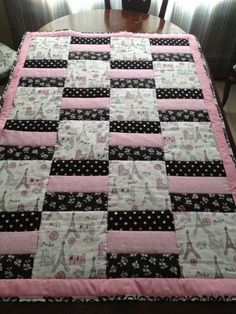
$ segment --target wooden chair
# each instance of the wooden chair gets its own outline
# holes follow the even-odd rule
[[[142,12],[147,13],[149,10],[151,4],[151,0],[122,0],[122,7],[124,10],[128,10]],[[168,0],[162,0],[162,2],[158,16],[163,19],[164,19],[168,3]],[[110,9],[112,8],[111,5],[110,0],[105,0],[105,7],[106,9]]]
[[[221,104],[223,108],[226,103],[229,95],[230,89],[233,84],[236,84],[236,65],[234,65],[230,76],[227,78],[224,89],[223,98]]]

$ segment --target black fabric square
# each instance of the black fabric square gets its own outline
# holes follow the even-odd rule
[[[0,146],[0,160],[51,160],[53,157],[54,151],[54,147],[52,146]]]
[[[34,257],[34,255],[14,255],[16,254],[6,255],[0,254],[0,279],[27,279],[31,278],[33,265]]]
[[[24,66],[26,68],[66,68],[67,66],[68,61],[67,60],[53,59],[29,59],[25,61]]]
[[[152,79],[140,79],[136,78],[138,79],[111,79],[111,88],[155,88],[155,81]]]
[[[160,122],[148,121],[110,121],[110,132],[132,133],[161,133]]]
[[[150,45],[161,46],[189,46],[189,42],[188,39],[180,38],[150,38],[149,41],[150,41]]]
[[[183,176],[212,177],[225,177],[226,175],[223,163],[222,161],[215,160],[217,161],[166,161],[166,167],[167,175],[172,176]]]
[[[164,152],[162,148],[156,147],[144,147],[134,146],[130,147],[126,146],[110,146],[109,149],[109,160],[160,160],[164,160]]]
[[[110,97],[110,89],[108,88],[64,88],[63,91],[63,97],[68,97],[87,98],[95,98],[106,97]]]
[[[152,61],[130,61],[116,60],[112,60],[110,63],[111,70],[112,69],[153,69],[153,66]]]
[[[108,214],[108,230],[115,230],[136,231],[175,231],[173,216],[170,211],[109,211]]]
[[[153,61],[160,61],[177,62],[194,62],[192,54],[188,53],[152,53],[152,57]]]
[[[47,132],[57,132],[58,125],[58,121],[52,120],[7,120],[5,125],[4,128],[5,129],[19,131],[26,131]]]
[[[203,94],[201,89],[189,89],[183,88],[185,89],[175,88],[159,88],[157,89],[156,90],[156,95],[157,99],[203,99]]]
[[[181,276],[179,261],[178,255],[174,254],[122,254],[108,253],[107,256],[107,277],[110,278],[180,278]]]
[[[102,121],[109,120],[109,109],[61,109],[60,112],[60,120],[91,120]]]
[[[107,193],[85,193],[79,192],[81,193],[70,192],[64,193],[60,192],[56,193],[46,193],[43,206],[43,211],[107,211],[108,205],[108,197]]]
[[[34,212],[36,211],[30,212],[9,212],[3,211],[5,212],[0,212],[0,232],[9,232],[18,231],[16,232],[25,231],[32,231],[39,230],[41,219],[41,212]]]
[[[96,60],[109,61],[110,59],[110,53],[108,52],[70,52],[69,55],[69,60]]]
[[[62,78],[41,77],[40,77],[21,77],[19,82],[19,86],[28,87],[64,87],[65,79],[64,77]]]
[[[85,44],[101,45],[105,45],[110,44],[110,37],[82,37],[72,36],[71,39],[71,44]]]
[[[235,212],[235,204],[233,198],[231,194],[211,194],[183,193],[185,194],[177,193],[170,193],[172,211],[191,211],[214,212]]]
[[[54,175],[75,176],[84,176],[101,175],[103,176],[108,175],[109,171],[108,166],[109,168],[109,163],[108,161],[98,160],[53,160],[52,164],[51,169],[50,175]]]
[[[210,122],[210,117],[209,119],[208,111],[200,110],[159,110],[159,118],[161,122]]]

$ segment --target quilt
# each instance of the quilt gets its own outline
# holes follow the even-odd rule
[[[156,300],[164,298],[196,298],[200,299],[220,298],[230,300],[236,298],[236,171],[231,151],[224,133],[224,126],[197,40],[190,34],[170,35],[120,33],[110,34],[88,34],[69,31],[61,31],[49,33],[27,33],[24,37],[2,106],[0,121],[0,300],[41,300],[119,298],[151,298]]]

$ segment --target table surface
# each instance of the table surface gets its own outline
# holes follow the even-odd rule
[[[40,32],[45,31],[53,31],[65,29],[70,29],[75,31],[88,32],[112,32],[125,31],[137,33],[174,33],[176,34],[181,33],[185,33],[183,30],[174,24],[159,18],[159,17],[143,13],[130,11],[120,10],[110,10],[98,9],[100,10],[85,11],[69,15],[64,16],[60,18],[56,19],[39,29]]]

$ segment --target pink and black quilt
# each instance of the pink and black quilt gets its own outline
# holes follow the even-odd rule
[[[24,37],[2,106],[0,122],[0,300],[83,300],[105,298],[145,298],[153,300],[191,298],[206,300],[217,298],[232,300],[236,297],[236,169],[224,130],[224,126],[197,41],[193,35],[168,35],[120,33],[112,34],[87,34],[70,31],[48,33],[27,33]]]

